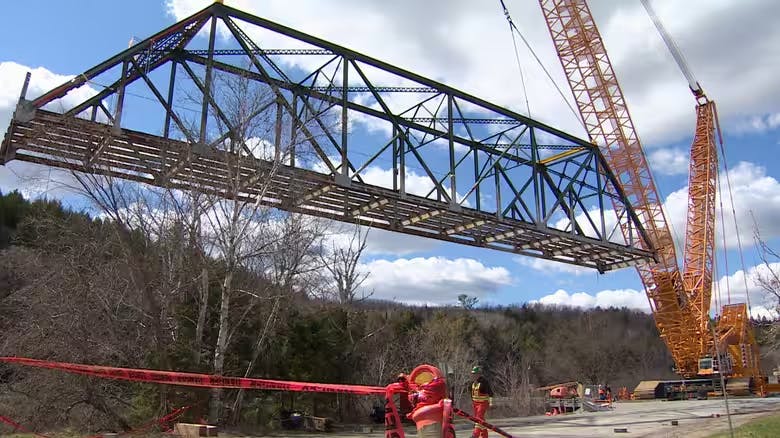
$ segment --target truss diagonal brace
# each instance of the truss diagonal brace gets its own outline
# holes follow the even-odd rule
[[[444,210],[432,210],[416,216],[414,216],[402,221],[402,226],[406,227],[414,224],[437,216],[445,212]]]
[[[367,203],[351,211],[351,215],[354,217],[367,212],[383,206],[389,203],[389,199],[385,198],[380,199]]]
[[[489,236],[484,239],[486,243],[490,243],[503,240],[509,238],[524,234],[527,230],[519,229],[513,230]]]
[[[486,222],[484,219],[475,221],[456,226],[445,231],[445,233],[449,235],[462,232],[471,229],[479,227],[485,224]]]

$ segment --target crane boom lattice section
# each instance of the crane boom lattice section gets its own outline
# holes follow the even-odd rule
[[[718,159],[715,137],[715,117],[714,102],[710,101],[696,107],[697,113],[697,125],[691,149],[691,161],[689,179],[688,209],[684,258],[683,282],[689,298],[690,314],[695,318],[699,333],[698,340],[700,350],[704,353],[712,349],[712,339],[709,328],[709,315],[712,292],[714,246],[715,238],[715,212]]]
[[[600,147],[636,212],[657,251],[657,262],[638,264],[637,269],[645,287],[660,334],[669,348],[680,371],[685,374],[695,374],[700,350],[691,340],[700,337],[691,331],[699,325],[689,323],[691,316],[686,310],[687,298],[678,265],[673,239],[662,208],[662,201],[657,190],[618,82],[599,32],[585,0],[540,0],[541,7],[564,70],[591,140]],[[615,205],[617,212],[623,207]]]

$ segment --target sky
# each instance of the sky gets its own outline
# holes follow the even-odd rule
[[[755,247],[754,234],[756,227],[769,244],[780,249],[780,154],[780,52],[780,30],[775,22],[780,13],[780,3],[770,0],[653,0],[654,7],[686,57],[695,76],[718,107],[724,134],[731,195],[726,191],[721,198],[727,229],[719,231],[717,277],[722,300],[744,301],[748,292],[754,315],[771,315],[769,300],[752,279],[764,269]],[[511,35],[498,1],[448,0],[393,0],[225,0],[226,4],[322,38],[436,80],[586,139],[585,132],[529,51],[518,40],[520,68],[516,60]],[[362,267],[371,273],[364,286],[374,297],[419,304],[455,304],[460,293],[478,297],[481,303],[504,305],[534,302],[590,307],[621,306],[650,311],[636,270],[629,268],[604,274],[563,264],[372,229]],[[17,101],[25,72],[33,72],[28,97],[41,94],[124,49],[132,38],[144,38],[210,4],[207,0],[141,0],[130,2],[83,0],[68,2],[37,0],[4,4],[5,16],[26,18],[7,21],[0,29],[0,127],[4,133]],[[599,27],[642,142],[679,247],[685,228],[688,152],[695,124],[695,103],[686,82],[638,1],[590,0],[590,8]],[[515,23],[568,98],[570,94],[537,1],[505,0]],[[68,191],[51,185],[50,170],[16,162],[0,168],[0,191],[19,189],[31,196],[52,196],[78,208],[80,200]],[[775,261],[768,268],[780,269],[780,261]],[[32,185],[30,175],[41,178]]]

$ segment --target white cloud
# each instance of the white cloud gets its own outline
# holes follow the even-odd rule
[[[720,292],[721,300],[723,304],[727,304],[730,295],[731,303],[746,303],[749,294],[750,303],[752,307],[758,306],[762,306],[770,308],[777,304],[769,294],[762,288],[758,282],[759,278],[771,279],[771,271],[780,275],[780,262],[775,262],[768,265],[761,264],[747,268],[747,278],[743,270],[739,270],[732,274],[722,276],[714,286],[712,308],[719,312],[721,309],[715,309],[715,302],[717,290]]]
[[[407,165],[405,175],[405,184],[404,188],[406,193],[428,198],[433,199],[437,199],[438,192],[434,190],[435,185],[433,179],[426,174],[417,173],[413,167]],[[370,165],[361,171],[360,174],[365,183],[376,186],[386,188],[393,189],[393,184],[394,178],[393,169],[388,169],[374,165]],[[313,171],[321,173],[329,174],[330,172],[324,162],[320,161],[313,164]],[[471,203],[460,193],[456,193],[456,198],[463,207],[471,207]],[[341,161],[340,157],[330,157],[330,161],[334,166],[338,167]],[[449,197],[450,192],[449,185],[446,183],[441,184]],[[434,177],[441,178],[441,175],[434,174]],[[420,172],[425,172],[420,167]]]
[[[524,112],[525,104],[507,24],[497,3],[488,5],[468,0],[449,0],[377,2],[346,0],[339,2],[309,2],[285,0],[231,0],[230,5],[368,54],[399,66],[442,81],[484,98]],[[686,56],[692,69],[710,97],[718,101],[721,115],[727,127],[754,116],[777,113],[780,108],[780,77],[774,73],[780,68],[780,58],[768,56],[780,42],[780,30],[774,22],[780,11],[780,3],[767,1],[693,0],[686,2],[655,0],[653,6]],[[640,134],[649,143],[666,142],[693,135],[695,121],[694,102],[684,79],[639,2],[616,2],[609,0],[592,0],[589,4],[600,29]],[[526,49],[522,46],[520,52],[533,116],[576,134],[582,134],[582,129]],[[537,2],[508,2],[514,21],[564,90],[566,83]],[[210,4],[211,0],[167,0],[168,12],[178,19]],[[263,38],[264,43],[271,44],[278,40]]]
[[[748,133],[755,132],[765,132],[780,127],[780,113],[772,113],[774,114],[759,115],[753,116],[746,120],[739,122],[736,128],[738,132],[744,132]]]
[[[623,307],[650,312],[649,304],[645,292],[630,289],[601,290],[595,293],[581,292],[572,293],[561,289],[530,302],[548,305],[560,305],[585,308],[599,307],[603,308],[614,307],[618,308]],[[750,295],[750,312],[752,316],[757,317],[765,316],[770,319],[779,317],[776,304],[772,299],[755,281],[758,275],[766,275],[770,269],[780,274],[780,261],[767,266],[763,265],[754,266],[748,269],[747,279],[748,291]],[[731,275],[721,277],[714,286],[712,296],[711,313],[720,313],[721,308],[716,308],[717,295],[716,290],[720,290],[721,304],[728,304],[728,294],[726,290],[730,290],[731,303],[747,303],[744,271],[740,270]]]
[[[689,161],[689,152],[678,149],[658,149],[650,152],[648,157],[649,165],[656,174],[669,175],[684,175],[688,173]]]
[[[618,308],[626,308],[640,310],[644,312],[650,312],[648,300],[644,292],[631,289],[603,290],[593,294],[582,292],[570,293],[564,290],[560,289],[553,293],[530,302],[548,305],[558,305],[584,308],[588,309],[596,307],[607,308],[613,307]]]
[[[431,251],[442,243],[434,239],[424,238],[417,236],[374,228],[368,230],[368,234],[366,238],[366,247],[364,251],[364,255],[385,255],[400,256]],[[349,245],[354,233],[354,226],[333,221],[328,225],[333,228],[333,233],[327,237],[328,246],[333,245],[340,247]],[[366,232],[366,227],[362,227],[362,232]]]
[[[780,319],[780,312],[776,309],[772,308],[768,308],[764,306],[752,306],[749,313],[751,318],[760,319],[765,318],[771,320],[776,320]]]
[[[575,265],[553,261],[545,259],[532,257],[517,257],[513,259],[521,265],[539,271],[548,275],[554,275],[562,273],[578,276],[588,274],[593,274],[597,272],[591,268],[587,268]]]
[[[19,98],[27,71],[31,73],[31,78],[26,97],[29,100],[37,97],[72,79],[73,75],[63,75],[52,72],[42,67],[29,67],[13,62],[0,62],[0,131],[5,133]],[[62,98],[52,102],[46,107],[56,111],[69,108],[78,103],[82,102],[96,93],[95,89],[87,85],[74,90]]]
[[[407,303],[420,302],[442,304],[456,304],[458,294],[466,294],[483,299],[500,288],[511,284],[513,278],[505,267],[489,267],[476,260],[465,258],[450,259],[443,257],[431,257],[421,258],[387,260],[383,259],[370,261],[361,267],[370,273],[363,287],[366,292],[374,291],[373,298],[394,300]]]
[[[723,246],[723,230],[726,230],[726,247],[731,248],[737,247],[737,234],[739,236],[744,249],[753,246],[754,218],[763,237],[768,240],[780,235],[780,223],[776,219],[780,214],[780,182],[766,174],[766,168],[749,162],[741,162],[735,167],[729,170],[729,176],[731,181],[734,204],[732,211],[731,200],[728,194],[723,192],[728,188],[726,178],[721,174],[721,189],[716,205],[716,220],[718,231],[716,245]],[[667,219],[673,228],[679,249],[684,238],[688,206],[688,187],[670,193],[664,204]],[[720,205],[720,197],[724,208],[723,215],[726,224],[721,222]],[[736,211],[736,219],[739,229],[739,234],[735,232],[733,211]]]
[[[5,135],[18,101],[26,73],[31,71],[31,78],[26,98],[31,99],[37,97],[69,80],[73,77],[54,73],[42,67],[33,68],[13,62],[0,62],[0,134]],[[69,172],[29,163],[19,162],[12,162],[0,167],[0,191],[6,192],[19,189],[26,197],[33,198],[44,195],[51,196],[62,196],[71,191],[67,188],[77,184]],[[56,111],[69,108],[95,94],[96,90],[87,85],[82,87],[51,103],[46,107]]]
[[[597,238],[601,235],[601,213],[597,207],[589,208],[587,215],[583,212],[576,214],[575,221],[585,235]],[[618,220],[614,210],[610,208],[603,211],[603,224],[607,239],[611,242],[625,244],[625,239],[621,230],[618,226]],[[560,230],[571,231],[571,220],[567,217],[562,217],[553,223],[552,227]],[[622,223],[627,222],[624,216]]]
[[[6,193],[17,190],[27,199],[34,199],[45,196],[49,197],[60,198],[74,193],[73,187],[77,187],[78,183],[69,171],[51,168],[46,166],[18,161],[13,161],[0,167],[0,192]]]

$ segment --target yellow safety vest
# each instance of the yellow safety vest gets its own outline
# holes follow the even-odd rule
[[[472,401],[477,402],[486,402],[491,398],[487,395],[483,395],[480,390],[481,382],[473,382],[472,385],[472,391],[471,398],[472,396]]]

